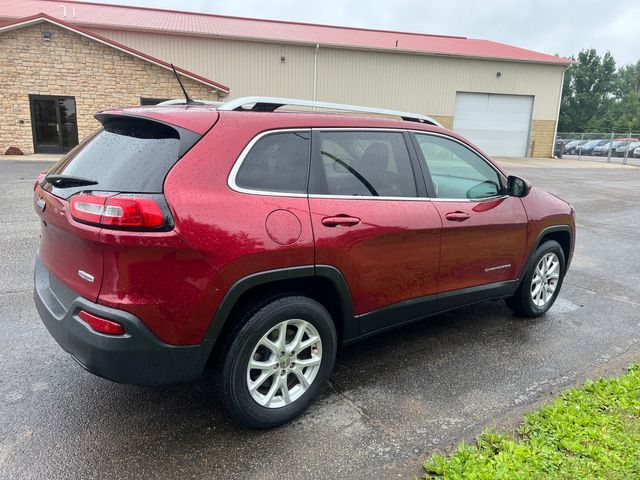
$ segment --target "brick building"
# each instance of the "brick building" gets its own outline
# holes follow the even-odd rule
[[[488,153],[497,156],[551,156],[557,123],[564,75],[571,60],[492,41],[459,37],[298,23],[63,0],[0,0],[0,150],[0,155],[8,146],[17,146],[26,152],[66,150],[81,138],[98,126],[92,115],[102,108],[124,105],[139,105],[182,96],[167,62],[178,65],[191,97],[204,99],[233,98],[250,95],[275,96],[354,104],[424,113],[462,134]]]
[[[38,15],[0,28],[0,105],[2,112],[0,131],[0,154],[15,146],[25,153],[58,153],[68,151],[82,139],[98,128],[100,124],[92,117],[96,112],[107,107],[135,105],[182,97],[182,92],[169,64],[131,49],[93,33],[43,15]],[[197,99],[216,100],[229,91],[227,87],[181,69],[181,80],[190,94]]]

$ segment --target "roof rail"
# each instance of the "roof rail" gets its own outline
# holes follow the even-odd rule
[[[216,109],[223,111],[236,111],[241,110],[267,112],[273,112],[281,107],[288,105],[336,110],[384,115],[400,117],[404,120],[430,124],[435,126],[442,127],[442,124],[430,117],[422,114],[385,109],[343,104],[317,101],[272,97],[251,96],[235,99],[225,102]],[[245,110],[244,105],[253,105]]]
[[[156,106],[183,105],[187,103],[185,97],[180,99],[175,99],[167,100],[157,103]],[[196,100],[195,101],[202,105],[210,105],[219,106],[223,104],[224,102],[204,100]]]

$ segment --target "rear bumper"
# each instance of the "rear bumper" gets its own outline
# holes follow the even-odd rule
[[[145,386],[190,382],[197,379],[201,374],[206,364],[210,350],[206,343],[190,346],[174,346],[161,341],[135,316],[123,311],[99,305],[79,296],[54,277],[38,258],[36,261],[34,298],[37,310],[47,329],[61,347],[70,354],[87,370],[97,375],[117,382]],[[126,331],[126,335],[114,336],[102,334],[93,330],[77,316],[81,309],[104,318],[113,320],[123,325]]]

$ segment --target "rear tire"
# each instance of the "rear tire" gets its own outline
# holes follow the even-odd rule
[[[505,299],[506,305],[519,316],[532,318],[540,316],[547,312],[554,303],[560,291],[565,272],[565,260],[564,253],[560,245],[556,241],[550,240],[541,244],[535,252],[518,288],[513,296]]]
[[[332,318],[324,307],[314,300],[303,296],[286,296],[281,298],[269,300],[247,311],[239,320],[236,327],[229,337],[230,341],[222,353],[219,385],[225,410],[235,421],[251,428],[261,429],[274,427],[290,421],[300,415],[316,398],[330,377],[334,366],[337,348],[337,334]]]

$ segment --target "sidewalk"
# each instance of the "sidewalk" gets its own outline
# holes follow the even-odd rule
[[[620,163],[607,163],[606,161],[580,160],[565,158],[561,159],[543,158],[517,157],[493,157],[500,165],[509,166],[540,168],[557,168],[580,169],[637,169],[637,166],[629,165],[624,165]]]
[[[32,154],[28,155],[0,155],[0,160],[25,161],[45,161],[56,162],[63,156],[60,154]]]

